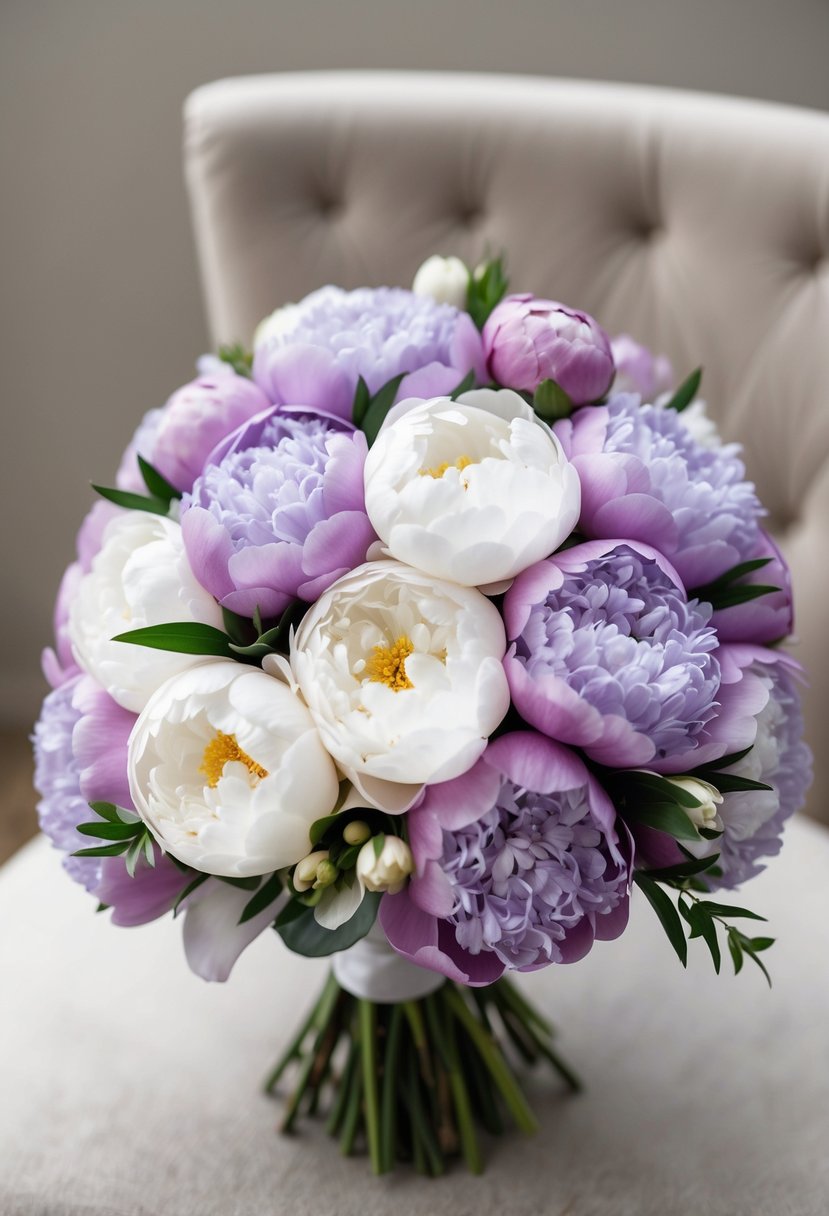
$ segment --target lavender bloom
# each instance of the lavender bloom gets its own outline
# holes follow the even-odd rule
[[[78,849],[89,846],[90,842],[76,831],[77,824],[90,820],[91,813],[80,789],[80,770],[72,748],[72,733],[81,716],[72,699],[81,677],[76,676],[46,695],[33,735],[35,758],[35,785],[40,797],[37,808],[40,826],[54,846],[66,854],[63,865],[70,877],[90,891],[94,890],[100,880],[100,860],[95,858],[78,858],[68,855]]]
[[[627,835],[620,841],[615,828],[615,811],[608,798],[574,752],[535,733],[507,734],[490,744],[475,768],[453,781],[427,787],[423,801],[409,813],[407,825],[417,871],[408,888],[397,895],[384,897],[380,920],[392,947],[416,962],[462,982],[476,985],[491,982],[506,969],[529,971],[554,963],[577,961],[589,951],[595,939],[617,938],[627,923],[631,851]]]
[[[312,603],[338,577],[362,563],[375,536],[364,510],[363,469],[367,448],[362,432],[345,433],[312,416],[272,416],[263,427],[255,426],[255,447],[233,446],[218,464],[209,464],[182,503],[182,531],[190,563],[197,580],[227,608],[250,617],[257,606],[264,617],[272,617],[283,611],[297,596]]]
[[[505,597],[504,612],[511,648],[504,660],[513,700],[522,717],[550,737],[582,748],[594,761],[613,767],[649,766],[669,769],[712,741],[707,726],[715,718],[721,679],[715,630],[709,627],[710,605],[688,602],[677,578],[660,554],[644,546],[615,542],[593,542],[567,549],[518,576]]]
[[[307,405],[350,420],[358,376],[362,376],[373,394],[399,373],[407,373],[397,393],[397,400],[413,397],[429,398],[451,393],[471,370],[480,382],[486,377],[480,337],[468,314],[399,288],[364,288],[349,292],[329,285],[313,292],[297,305],[289,305],[264,322],[257,332],[253,369],[254,378],[273,403]]]
[[[669,359],[663,355],[658,356],[626,334],[621,334],[611,338],[611,349],[616,370],[613,386],[613,392],[636,392],[644,402],[655,402],[658,397],[672,388],[675,381],[673,369]]]
[[[758,529],[758,539],[755,548],[746,555],[746,559],[767,558],[769,563],[740,580],[747,585],[758,584],[777,588],[777,590],[741,604],[715,611],[712,620],[721,643],[752,643],[760,645],[773,643],[790,635],[794,628],[793,596],[790,571],[787,562],[772,538],[763,529]]]
[[[556,424],[554,429],[578,472],[582,487],[582,510],[578,528],[590,538],[627,538],[654,546],[673,563],[687,588],[700,587],[754,554],[760,537],[759,520],[763,513],[753,485],[745,479],[745,469],[733,444],[713,450],[695,441],[675,411],[641,404],[637,395],[618,394],[604,406],[579,411],[570,418]]]
[[[756,740],[749,754],[726,771],[773,786],[770,791],[727,792],[719,809],[724,828],[723,834],[714,846],[719,853],[718,865],[723,872],[721,878],[709,880],[712,887],[735,888],[765,868],[762,859],[776,855],[782,847],[781,834],[786,821],[803,806],[812,776],[812,756],[803,739],[803,723],[799,694],[793,677],[797,667],[785,656],[768,653],[753,664],[753,672],[760,675],[768,694],[768,701],[756,718]]]
[[[482,335],[489,373],[499,385],[517,390],[533,392],[545,378],[555,380],[577,406],[600,399],[610,387],[614,374],[614,364],[609,340],[605,332],[589,314],[571,309],[559,303],[527,294],[514,294],[505,298],[493,311],[485,324]]]
[[[141,494],[147,494],[147,488],[139,468],[137,459],[139,455],[152,462],[153,446],[165,411],[159,408],[153,408],[144,415],[123,454],[116,475],[115,484],[119,489]]]

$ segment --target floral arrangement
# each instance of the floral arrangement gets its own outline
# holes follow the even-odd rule
[[[270,927],[299,955],[334,957],[328,983],[266,1083],[270,1092],[295,1068],[283,1128],[316,1111],[347,1154],[364,1143],[376,1173],[403,1159],[434,1175],[459,1153],[474,1172],[483,1168],[477,1128],[535,1127],[511,1060],[548,1061],[571,1089],[579,1082],[553,1046],[551,1025],[508,976],[575,961],[624,932],[634,888],[651,904],[683,964],[690,939],[702,939],[719,971],[725,943],[737,972],[773,944],[743,927],[762,918],[717,896],[751,878],[779,848],[783,823],[803,802],[811,775],[797,693],[798,665],[778,644],[792,633],[791,582],[735,445],[722,443],[698,396],[699,371],[675,388],[671,366],[625,335],[611,340],[588,314],[529,294],[509,294],[500,259],[470,271],[456,259],[429,258],[410,290],[323,288],[261,322],[250,353],[237,346],[201,360],[198,377],[142,421],[109,488],[85,518],[55,606],[56,645],[43,660],[51,687],[34,733],[41,822],[69,871],[122,926],[180,915],[187,962],[204,979],[225,980],[244,947]]]

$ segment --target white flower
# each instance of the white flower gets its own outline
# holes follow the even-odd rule
[[[505,649],[504,627],[496,608],[476,590],[438,581],[395,561],[368,562],[335,582],[306,613],[293,640],[291,660],[293,674],[320,731],[323,744],[368,802],[394,812],[410,806],[422,783],[447,780],[466,771],[476,761],[509,706],[509,694],[502,662]]]
[[[395,407],[368,455],[365,466],[366,509],[371,522],[392,557],[430,574],[469,586],[487,586],[507,580],[552,553],[573,530],[580,510],[580,483],[574,467],[567,460],[556,437],[516,392],[484,389],[463,394],[456,402],[444,397]]]
[[[412,287],[413,294],[431,298],[440,304],[449,304],[461,310],[466,308],[469,279],[469,272],[465,264],[455,256],[443,257],[439,255],[432,255],[424,261],[416,273]]]
[[[76,660],[124,708],[139,713],[155,690],[171,676],[204,661],[202,656],[158,650],[110,640],[115,636],[131,630],[169,622],[196,621],[222,628],[222,612],[212,596],[197,582],[189,566],[178,522],[142,511],[127,511],[113,519],[104,531],[102,548],[93,560],[91,570],[81,579],[70,607],[69,634]]]
[[[363,845],[357,858],[356,867],[357,878],[369,891],[395,894],[402,890],[409,876],[415,869],[413,856],[409,845],[397,836],[386,835],[381,838],[381,847],[375,847],[375,839],[370,840]]]
[[[335,766],[324,750],[307,708],[287,685],[257,669],[222,659],[207,662],[170,680],[156,692],[136,722],[129,740],[128,763],[130,790],[135,808],[165,851],[202,872],[233,877],[259,875],[292,865],[310,853],[309,830],[314,821],[332,812],[340,789]]]

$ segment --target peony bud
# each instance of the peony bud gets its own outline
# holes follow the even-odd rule
[[[666,779],[674,786],[696,799],[699,806],[682,808],[697,828],[721,833],[723,828],[718,809],[723,802],[723,796],[712,784],[693,777],[671,777]]]
[[[469,279],[469,271],[463,262],[455,256],[445,257],[434,255],[426,259],[417,272],[413,281],[412,290],[415,295],[428,297],[440,304],[449,304],[461,310],[466,308]]]
[[[352,820],[343,828],[343,838],[346,844],[353,846],[365,843],[371,837],[371,831],[367,823],[361,820]]]
[[[589,314],[569,308],[554,301],[536,298],[529,294],[507,296],[489,316],[482,333],[488,371],[500,386],[533,393],[543,381],[551,379],[569,396],[575,406],[597,401],[607,392],[614,378],[615,368],[609,340],[603,329]]]
[[[316,871],[316,881],[315,885],[321,888],[329,887],[336,882],[340,875],[338,868],[327,858],[319,862]]]
[[[414,862],[410,846],[398,837],[387,835],[383,837],[375,837],[364,844],[357,858],[356,867],[357,876],[367,890],[395,894],[402,890],[408,877],[414,871]],[[375,845],[376,840],[382,840],[382,848],[378,850]]]

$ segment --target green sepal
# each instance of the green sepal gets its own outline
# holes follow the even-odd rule
[[[208,655],[230,658],[235,657],[227,634],[213,626],[198,622],[172,622],[132,630],[115,636],[111,640],[162,650],[187,654]]]
[[[366,438],[369,447],[373,444],[382,425],[393,404],[400,385],[406,373],[402,373],[394,377],[381,387],[371,400],[364,414],[361,426]]]
[[[535,413],[545,421],[550,422],[567,418],[571,415],[575,407],[573,401],[563,388],[554,379],[545,379],[538,386],[534,393],[532,403]]]
[[[644,874],[636,872],[633,879],[643,892],[654,910],[663,927],[670,942],[683,966],[687,966],[687,944],[679,913],[667,893],[655,882]]]
[[[240,343],[234,343],[220,346],[217,353],[219,358],[233,368],[237,375],[250,379],[252,371],[253,353],[249,351]]]
[[[665,407],[674,410],[678,413],[683,412],[696,396],[700,386],[703,368],[696,369],[686,378],[675,392]]]
[[[274,927],[288,947],[295,953],[308,957],[323,957],[349,948],[366,935],[375,921],[381,897],[381,893],[367,892],[360,905],[351,918],[337,929],[331,931],[319,925],[315,918],[313,909],[294,900],[290,901],[276,919]]]
[[[115,488],[103,487],[91,482],[92,489],[102,497],[120,507],[133,510],[137,510],[160,515],[164,517],[169,517],[169,502],[154,496],[145,496],[136,493]]]
[[[239,925],[246,923],[268,907],[275,901],[281,892],[283,885],[278,873],[274,872],[246,904],[238,921]]]
[[[375,857],[375,859],[379,860],[385,846],[385,834],[381,834],[373,837],[371,842]]]
[[[141,475],[151,497],[167,502],[168,506],[171,501],[182,499],[182,493],[175,487],[149,462],[138,454],[137,461]]]

